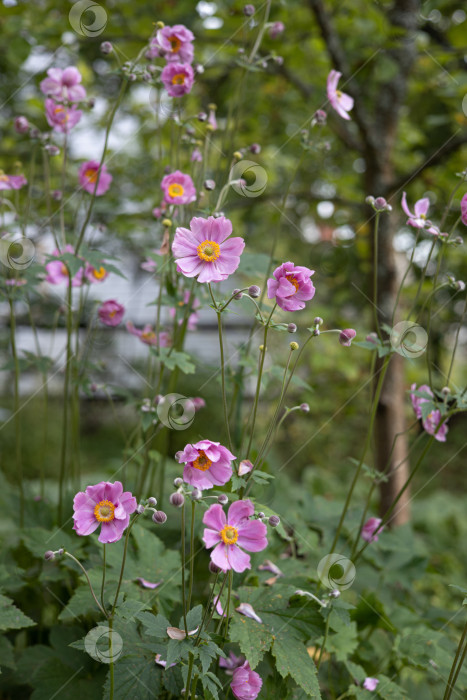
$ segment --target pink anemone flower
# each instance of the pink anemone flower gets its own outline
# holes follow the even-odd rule
[[[116,481],[115,483],[103,482],[86,488],[85,492],[78,492],[74,498],[73,506],[74,510],[73,518],[74,522],[74,528],[78,535],[85,536],[91,534],[101,525],[101,529],[98,540],[103,543],[112,543],[120,540],[129,523],[130,515],[137,509],[137,499],[129,492],[123,492],[122,482]]]
[[[92,160],[81,163],[78,176],[80,185],[82,189],[93,195],[97,180],[98,180],[97,188],[95,194],[97,196],[101,196],[107,192],[113,179],[111,174],[108,172],[105,164],[104,163],[100,169],[100,163],[96,161]]]
[[[251,568],[251,558],[243,549],[252,552],[259,552],[266,548],[268,543],[266,537],[267,529],[265,524],[259,520],[249,520],[254,513],[254,504],[249,500],[239,500],[231,504],[227,518],[220,504],[214,504],[207,510],[203,517],[203,523],[208,527],[204,530],[203,539],[207,549],[214,548],[211,554],[211,561],[222,570],[226,571],[231,569],[239,573]]]
[[[104,325],[112,327],[119,325],[125,312],[125,308],[115,300],[111,299],[102,303],[98,310],[98,315],[100,320]]]
[[[164,201],[168,204],[175,204],[179,205],[190,204],[196,200],[196,190],[191,177],[177,170],[173,173],[167,175],[162,179],[161,188],[164,193]]]
[[[0,172],[0,190],[18,190],[28,183],[26,179],[23,175],[8,175],[1,171]]]
[[[80,121],[83,112],[74,105],[68,107],[58,103],[51,99],[45,99],[45,113],[48,124],[56,131],[62,133],[69,133],[74,126]]]
[[[424,430],[429,434],[434,436],[437,441],[444,443],[449,429],[447,423],[442,421],[442,415],[439,409],[432,410],[424,420],[421,405],[431,400],[428,398],[416,396],[412,393],[411,394],[411,399],[413,408],[417,419],[421,419]],[[411,392],[416,391],[425,393],[432,398],[434,397],[433,393],[430,387],[426,385],[420,385],[417,390],[417,384],[415,383],[411,385]],[[438,425],[442,422],[442,423],[438,430]]]
[[[41,81],[40,86],[41,91],[47,96],[51,96],[58,100],[64,100],[70,102],[78,102],[86,98],[86,90],[81,84],[82,77],[79,71],[76,67],[68,67],[63,70],[59,68],[52,68],[47,71],[48,77]]]
[[[379,680],[375,678],[368,677],[364,680],[363,684],[363,688],[369,691],[375,691],[379,683]]]
[[[361,534],[362,539],[368,542],[378,541],[379,535],[382,531],[383,528],[378,529],[382,521],[380,518],[371,517],[367,520],[362,529]],[[374,534],[377,529],[378,533]]]
[[[164,331],[157,334],[149,324],[146,324],[142,330],[136,328],[130,320],[126,324],[127,331],[137,337],[144,343],[148,345],[163,347],[168,347],[170,344],[170,335]]]
[[[258,696],[262,686],[262,680],[259,674],[251,669],[251,668],[247,660],[241,665],[234,670],[231,685],[231,689],[233,694],[237,700],[255,700]]]
[[[197,276],[198,282],[218,282],[226,279],[238,268],[245,243],[243,239],[239,237],[229,238],[232,232],[232,222],[223,216],[216,218],[211,216],[207,219],[195,216],[190,223],[190,230],[182,227],[177,228],[172,246],[172,251],[176,259],[177,270],[187,277],[193,277]]]
[[[108,277],[109,273],[102,265],[97,268],[93,267],[90,263],[86,263],[84,275],[91,284],[103,282]]]
[[[212,488],[214,485],[219,486],[226,484],[230,479],[232,475],[232,468],[231,461],[237,459],[228,449],[217,442],[213,442],[209,440],[202,440],[193,444],[187,444],[183,451],[176,452],[176,459],[181,463],[185,464],[183,476],[184,481],[202,490]]]
[[[345,93],[344,93],[337,89],[337,86],[342,74],[336,70],[331,70],[327,79],[327,96],[331,105],[340,116],[349,121],[351,118],[348,113],[354,107],[354,101],[352,97]]]
[[[45,281],[51,284],[56,285],[64,283],[68,286],[69,280],[69,273],[65,263],[60,260],[52,260],[45,265],[46,273]],[[78,287],[82,285],[84,273],[82,266],[72,278],[72,287]],[[61,252],[57,249],[53,251],[52,255],[57,257],[64,253],[69,253],[74,254],[74,247],[68,243]]]
[[[190,92],[194,82],[194,72],[191,65],[182,63],[168,63],[163,70],[161,74],[161,80],[170,97],[180,97]]]
[[[314,297],[315,289],[310,277],[314,274],[314,270],[301,266],[296,266],[291,262],[286,262],[274,270],[273,275],[274,279],[270,278],[267,283],[268,287],[268,298],[271,299],[275,297],[278,306],[284,310],[289,311],[301,310],[305,308],[305,301],[311,300]]]
[[[340,332],[339,338],[339,342],[342,346],[349,347],[351,346],[351,341],[355,338],[356,334],[356,330],[348,328],[350,329],[345,329]]]
[[[225,673],[228,675],[232,675],[235,669],[243,664],[245,660],[245,656],[236,656],[231,650],[226,658],[220,657],[219,660],[219,667],[224,669]]]
[[[172,26],[166,26],[158,31],[155,38],[151,43],[151,45],[158,48],[160,53],[166,60],[170,62],[174,61],[191,64],[193,60],[194,54],[193,41],[195,37],[193,33],[183,25],[176,25]]]
[[[408,217],[407,224],[415,228],[422,229],[426,227],[427,221],[427,214],[430,204],[429,199],[425,197],[416,201],[413,213],[409,208],[407,202],[407,197],[405,192],[403,192],[401,203],[402,209]]]

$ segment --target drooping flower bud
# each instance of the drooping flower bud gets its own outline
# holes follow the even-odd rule
[[[280,520],[279,516],[275,515],[273,515],[269,517],[268,522],[270,526],[274,528],[278,526],[280,524]]]
[[[148,500],[148,505],[153,507],[157,505],[157,499],[154,497],[149,497]]]
[[[251,285],[248,290],[249,295],[253,298],[257,298],[261,295],[261,290],[259,286],[255,285]]]
[[[314,113],[313,118],[313,122],[318,125],[322,126],[326,124],[327,116],[326,112],[323,110],[318,110]]]
[[[339,343],[343,346],[348,347],[351,345],[351,341],[355,338],[357,332],[353,329],[345,329],[343,330],[342,330],[339,336]]]
[[[220,572],[221,571],[220,567],[219,567],[211,561],[210,560],[208,568],[210,572],[214,574],[216,574]]]
[[[153,513],[152,520],[157,524],[164,524],[167,520],[167,516],[165,512],[161,511],[156,511]]]
[[[177,488],[183,485],[183,479],[180,477],[178,477],[174,479],[174,486]]]
[[[275,39],[281,35],[284,31],[285,30],[285,26],[282,22],[278,21],[272,24],[269,31],[269,35],[271,39]]]
[[[320,317],[315,317],[314,322],[313,320],[313,325],[317,325],[319,326],[323,324],[323,319]]]
[[[259,154],[261,151],[261,147],[259,144],[255,143],[252,143],[250,147],[250,152],[254,154]]]
[[[202,497],[202,492],[200,489],[196,488],[195,487],[191,493],[191,499],[194,501],[199,501]]]
[[[55,559],[55,553],[51,550],[47,550],[44,554],[44,558],[46,561],[50,561],[54,559]]]
[[[176,493],[171,494],[169,498],[169,500],[170,504],[176,507],[180,507],[184,505],[185,499],[182,493],[174,492]]]
[[[26,117],[22,116],[17,116],[14,121],[14,125],[15,129],[18,134],[24,134],[28,132],[29,128],[29,123]]]
[[[287,327],[287,331],[290,333],[294,333],[297,331],[297,327],[296,324],[292,323],[289,323]]]
[[[340,597],[341,594],[339,590],[337,589],[333,589],[328,594],[330,598],[336,598]]]
[[[144,513],[145,511],[145,506],[142,504],[138,504],[137,508],[136,509],[136,513],[140,514],[140,515]]]
[[[222,505],[226,505],[229,501],[228,496],[225,494],[220,494],[217,499],[217,502]]]
[[[112,44],[108,41],[103,41],[100,46],[100,50],[102,54],[107,55],[111,53],[113,49],[113,48]]]
[[[248,4],[244,6],[243,11],[244,15],[248,17],[254,15],[255,13],[255,8],[252,4]]]
[[[235,299],[241,299],[243,295],[243,294],[240,289],[234,289],[232,295]]]
[[[215,189],[216,185],[215,181],[211,179],[209,179],[204,182],[204,187],[207,191],[211,191]]]
[[[308,404],[306,403],[302,403],[300,406],[300,410],[306,413],[308,413],[310,410],[310,408]]]

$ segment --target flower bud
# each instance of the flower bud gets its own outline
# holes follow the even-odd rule
[[[183,479],[179,477],[178,477],[174,479],[174,486],[178,488],[179,487],[183,485]]]
[[[161,511],[156,511],[153,513],[152,520],[157,524],[164,524],[167,520],[167,516],[165,512]]]
[[[257,298],[261,295],[261,290],[259,286],[255,285],[251,285],[248,290],[249,295],[253,298]]]
[[[131,72],[128,76],[128,80],[131,82],[135,82],[137,79],[137,78],[136,74],[132,73]]]
[[[327,116],[326,112],[323,110],[318,110],[313,114],[313,119],[315,123],[321,126],[326,124]]]
[[[269,35],[271,39],[275,39],[281,35],[284,31],[285,30],[285,26],[282,22],[278,21],[279,22],[274,22],[269,31]]]
[[[294,333],[297,331],[297,327],[296,324],[292,323],[289,323],[287,327],[287,331],[290,333]]]
[[[113,48],[112,44],[108,41],[103,41],[100,46],[100,50],[102,54],[107,55],[111,53],[113,49]]]
[[[145,506],[142,504],[138,504],[137,509],[136,507],[136,512],[141,515],[142,514],[145,512]]]
[[[194,406],[196,412],[200,410],[206,406],[206,403],[204,399],[200,397],[195,397],[191,399],[191,400]]]
[[[54,190],[52,193],[52,198],[56,201],[61,201],[62,197],[62,192],[59,190]]]
[[[320,331],[318,327],[316,327],[313,331],[313,336],[318,336],[320,335]]]
[[[233,157],[237,160],[241,160],[243,157],[242,153],[240,151],[236,151],[233,153]]]
[[[40,130],[38,129],[33,127],[30,131],[30,137],[35,139],[39,137],[40,135]]]
[[[441,389],[441,393],[446,396],[450,394],[451,392],[451,391],[449,387],[446,386]]]
[[[308,413],[310,410],[310,408],[308,404],[307,403],[303,403],[301,404],[300,405],[300,410],[306,413]]]
[[[345,329],[343,330],[342,330],[339,336],[339,343],[343,346],[348,347],[351,345],[351,341],[355,338],[357,332],[353,329]]]
[[[29,123],[26,117],[22,116],[19,116],[15,118],[14,123],[14,127],[17,133],[20,134],[24,134],[28,132],[29,128]]]
[[[157,499],[154,497],[149,497],[148,500],[148,505],[154,507],[157,505]]]
[[[374,207],[375,203],[375,198],[372,196],[368,196],[365,198],[365,202],[369,205],[373,207]]]
[[[260,511],[259,513],[258,511],[258,515],[257,513],[259,519],[262,519],[266,517],[264,512]]]
[[[337,589],[333,589],[328,594],[330,598],[339,598],[341,594],[339,590]]]
[[[252,143],[250,147],[250,152],[254,154],[259,154],[261,151],[261,147],[259,144],[255,143]]]
[[[248,17],[254,15],[255,13],[255,8],[252,4],[248,4],[244,6],[243,11],[244,15]]]
[[[60,148],[53,144],[46,144],[45,149],[50,156],[56,156],[60,154]]]
[[[199,121],[203,122],[207,120],[208,116],[205,112],[200,112],[197,117]]]
[[[177,492],[170,495],[169,500],[170,504],[176,507],[182,507],[185,501],[183,494]]]
[[[50,561],[54,559],[55,559],[55,554],[53,551],[49,550],[47,550],[44,554],[44,558],[46,561]]]
[[[211,561],[210,562],[208,568],[211,573],[216,574],[220,572],[221,571],[220,567],[219,567]]]
[[[229,501],[228,496],[225,494],[220,494],[217,499],[217,502],[222,505],[226,505]]]
[[[240,289],[234,289],[232,295],[235,299],[241,299],[243,295],[243,294]]]
[[[275,515],[273,515],[269,517],[268,522],[270,526],[274,528],[278,526],[280,524],[280,520],[279,516]]]
[[[298,350],[299,348],[299,344],[296,342],[294,341],[290,343],[290,350],[293,351]]]
[[[313,322],[314,325],[319,325],[319,326],[323,324],[323,319],[320,317],[315,317],[314,321]]]
[[[466,287],[465,283],[461,280],[457,280],[455,284],[457,291],[464,291]]]
[[[202,497],[202,493],[200,489],[196,488],[194,488],[191,493],[191,499],[194,501],[199,501]]]
[[[59,548],[59,550],[57,550],[56,554],[60,556],[62,556],[63,555],[65,551],[64,548]]]
[[[376,333],[374,332],[370,332],[366,337],[366,341],[369,342],[376,344],[377,344],[378,340],[378,337]]]
[[[162,21],[157,21],[155,27],[156,25],[156,29],[163,29],[165,25],[166,24]]]
[[[162,224],[165,227],[171,227],[172,225],[172,221],[170,219],[166,218],[167,219],[163,219]]]
[[[215,181],[211,179],[209,179],[204,182],[204,187],[207,191],[211,191],[215,189],[216,185]]]

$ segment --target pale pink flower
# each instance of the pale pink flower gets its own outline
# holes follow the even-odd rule
[[[417,391],[428,395],[425,399],[425,397],[417,396],[411,393],[411,400],[414,411],[417,419],[422,419],[422,411],[421,407],[423,403],[427,403],[434,397],[433,393],[431,389],[428,385],[420,385],[417,390],[416,382],[411,385],[411,392]]]
[[[193,162],[202,162],[203,158],[202,154],[199,148],[195,148],[192,152],[190,160]]]
[[[161,80],[165,87],[170,97],[180,97],[190,92],[194,82],[194,71],[190,64],[176,63],[168,63],[163,70],[161,74]]]
[[[262,680],[259,674],[251,669],[251,668],[247,660],[242,665],[234,670],[231,685],[231,689],[234,696],[238,700],[255,700],[258,696],[262,686]]]
[[[423,198],[416,201],[413,213],[409,208],[407,202],[407,197],[405,192],[403,192],[401,204],[403,210],[408,217],[407,224],[415,228],[422,229],[426,227],[427,221],[427,214],[430,204],[429,198]]]
[[[207,489],[226,484],[230,479],[232,475],[232,460],[237,459],[228,449],[217,442],[213,442],[209,440],[202,440],[193,444],[187,444],[183,451],[177,452],[175,456],[178,462],[185,464],[183,475],[183,480],[187,483],[202,490]]]
[[[8,175],[1,171],[0,172],[0,190],[18,190],[28,183],[26,179],[23,175]]]
[[[250,519],[254,512],[254,504],[248,499],[232,503],[226,516],[220,504],[214,504],[206,512],[203,517],[203,523],[208,527],[204,530],[203,541],[208,549],[215,547],[211,553],[211,561],[223,571],[232,569],[239,573],[251,568],[251,558],[243,549],[252,552],[261,551],[267,547],[267,529],[265,524],[259,520]]]
[[[65,263],[60,260],[52,260],[45,265],[46,273],[45,281],[51,284],[56,285],[64,283],[68,286],[69,280],[69,273]],[[81,267],[72,279],[72,287],[78,287],[82,285],[84,273],[83,267]],[[64,253],[69,253],[74,254],[74,249],[72,245],[69,244],[64,247],[63,251],[54,250],[52,255],[57,257]]]
[[[194,48],[192,43],[195,37],[192,32],[183,25],[176,25],[172,26],[165,26],[157,32],[156,37],[151,42],[151,48],[157,48],[159,55],[163,56],[169,62],[175,61],[181,63],[186,63],[191,64],[194,56]]]
[[[164,176],[161,183],[161,188],[164,193],[164,201],[168,204],[173,204],[182,205],[191,203],[196,200],[196,191],[191,177],[177,170],[173,173]]]
[[[381,524],[382,520],[379,518],[372,517],[367,520],[362,529],[361,534],[362,539],[368,542],[378,541],[379,535],[382,531],[383,527],[379,529],[377,534],[374,534]]]
[[[353,329],[349,328],[341,331],[339,335],[339,342],[342,346],[349,347],[351,346],[351,343],[353,339],[354,339],[356,335],[356,331]]]
[[[150,325],[146,324],[143,329],[137,329],[131,321],[126,322],[126,328],[128,332],[137,337],[144,343],[151,346],[168,347],[171,343],[169,334],[163,331],[159,333],[159,337]]]
[[[18,278],[10,278],[5,280],[5,284],[8,286],[15,287],[21,287],[27,284],[27,280]]]
[[[269,30],[269,35],[271,39],[275,39],[279,37],[284,31],[285,29],[285,25],[280,21],[278,21],[273,23]]]
[[[379,683],[379,680],[375,678],[368,677],[364,680],[363,684],[363,688],[369,691],[375,691]]]
[[[253,607],[248,603],[241,603],[236,609],[237,612],[241,614],[254,620],[259,623],[262,623],[262,619],[257,615]]]
[[[101,525],[101,531],[97,540],[103,543],[113,543],[121,539],[124,530],[128,527],[130,516],[137,508],[137,502],[130,492],[123,492],[122,482],[116,481],[115,483],[103,482],[93,486],[88,486],[84,492],[78,492],[74,498],[73,506],[74,510],[73,518],[74,522],[73,528],[80,536],[86,536],[92,533]]]
[[[242,655],[236,656],[231,650],[226,658],[220,657],[219,660],[219,667],[224,669],[225,673],[228,675],[232,675],[234,670],[245,662],[245,657]]]
[[[77,109],[76,105],[66,106],[58,103],[49,98],[45,100],[45,113],[48,124],[56,131],[63,133],[69,133],[74,126],[80,121],[82,115],[82,111]]]
[[[267,286],[269,299],[275,298],[279,307],[287,311],[293,311],[305,309],[305,301],[311,300],[314,297],[315,289],[310,277],[314,274],[314,270],[301,266],[296,266],[291,262],[286,262],[275,269],[273,273],[273,278],[268,279]]]
[[[125,312],[125,308],[115,300],[111,299],[102,303],[98,310],[98,315],[101,322],[108,326],[113,327],[117,326],[121,321]]]
[[[198,411],[204,408],[205,408],[206,404],[205,400],[203,398],[199,397],[195,397],[191,399],[191,400],[195,408],[195,411]]]
[[[80,185],[82,189],[91,194],[93,194],[98,180],[97,188],[95,194],[97,196],[101,196],[107,192],[113,179],[111,174],[108,172],[105,164],[103,164],[101,168],[99,162],[92,160],[81,163],[78,176]]]
[[[190,229],[179,227],[176,231],[172,247],[172,251],[176,259],[177,270],[187,277],[197,277],[199,282],[218,282],[226,279],[237,269],[240,262],[240,257],[245,245],[244,240],[239,237],[229,238],[232,232],[232,222],[223,216],[216,218],[211,216],[207,219],[195,216],[190,223]]]
[[[446,421],[442,422],[443,421],[441,412],[437,409],[432,410],[425,419],[423,417],[421,405],[430,401],[430,398],[415,396],[412,392],[411,395],[411,399],[415,414],[417,419],[421,419],[424,430],[429,434],[434,436],[437,441],[441,442],[445,442],[448,431],[448,426]],[[434,398],[433,392],[430,387],[426,385],[422,385],[417,389],[416,383],[411,385],[411,392],[418,391],[427,394],[429,397]],[[441,427],[437,428],[441,422]]]
[[[348,113],[354,107],[354,101],[352,97],[345,93],[344,93],[337,89],[338,82],[342,74],[336,70],[331,70],[327,79],[327,96],[331,105],[340,116],[349,121],[351,118]]]
[[[88,263],[86,263],[84,273],[86,278],[91,284],[104,282],[109,274],[107,270],[102,266],[99,266],[97,269]]]
[[[86,90],[81,84],[82,77],[79,71],[76,67],[68,67],[63,70],[59,68],[52,68],[47,71],[48,77],[41,81],[40,88],[45,95],[54,97],[57,100],[72,102],[78,102],[86,98]]]

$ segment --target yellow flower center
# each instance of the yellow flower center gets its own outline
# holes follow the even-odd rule
[[[223,529],[219,532],[225,544],[231,545],[235,544],[238,538],[238,530],[234,527],[229,525],[225,525]]]
[[[338,99],[341,98],[342,94],[343,93],[339,90],[336,90],[335,94]]]
[[[141,338],[145,340],[151,340],[155,338],[156,336],[155,332],[153,331],[142,332]]]
[[[116,311],[114,310],[109,312],[109,316],[110,318],[114,318],[115,314],[116,316]]]
[[[294,294],[298,291],[299,287],[299,284],[292,274],[288,274],[290,275],[286,275],[286,279],[295,287],[295,292],[292,294]]]
[[[185,74],[183,73],[178,73],[173,76],[172,80],[172,84],[175,85],[183,85],[185,81]]]
[[[420,218],[424,220],[426,219],[426,215],[425,214],[422,214],[421,213]]]
[[[85,176],[89,183],[95,184],[98,175],[97,170],[93,169],[87,169],[85,172]]]
[[[179,51],[181,47],[181,43],[180,39],[175,36],[172,36],[168,38],[171,45],[171,49],[173,53],[175,53]]]
[[[66,123],[69,119],[69,114],[65,111],[64,107],[60,106],[56,106],[54,109],[54,114],[58,114],[62,115],[63,113],[63,119]]]
[[[218,259],[220,255],[220,246],[216,242],[208,240],[207,239],[197,247],[197,253],[199,258],[205,261],[210,262],[214,261]]]
[[[5,175],[3,171],[0,171],[0,181],[3,182],[8,182],[9,180],[9,176]]]
[[[172,183],[174,184],[170,184],[168,188],[168,192],[170,197],[175,197],[182,196],[184,193],[184,189],[182,185],[177,183]]]
[[[107,500],[103,500],[96,505],[94,510],[94,514],[96,518],[99,522],[109,522],[114,519],[115,505],[111,502]]]
[[[208,470],[212,464],[212,462],[206,455],[204,450],[200,450],[197,459],[193,463],[193,467],[199,470],[204,471]]]
[[[61,273],[64,275],[68,276],[68,271],[67,267],[63,264],[61,266]]]
[[[94,269],[92,273],[95,278],[98,279],[103,279],[106,275],[106,270],[102,266],[97,269]]]

